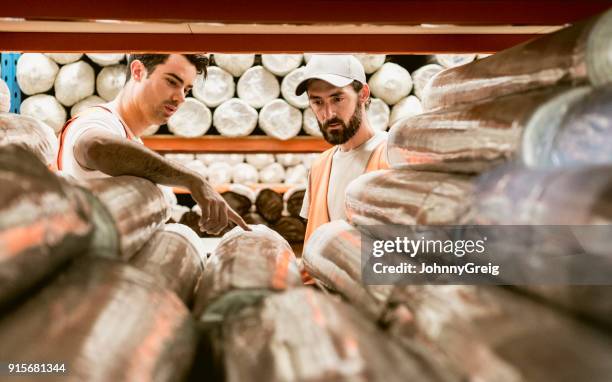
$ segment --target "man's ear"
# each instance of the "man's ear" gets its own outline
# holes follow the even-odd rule
[[[147,74],[147,72],[146,68],[143,63],[139,60],[135,60],[131,62],[130,66],[131,76],[134,80],[139,81],[146,78]]]
[[[359,93],[359,99],[360,103],[364,103],[369,99],[370,95],[370,90],[368,85],[367,83],[363,85],[363,86]]]

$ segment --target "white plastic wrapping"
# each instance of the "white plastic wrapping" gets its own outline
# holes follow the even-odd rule
[[[101,66],[108,66],[117,64],[124,59],[125,55],[126,54],[120,53],[98,54],[89,53],[85,54],[95,63]]]
[[[278,76],[284,76],[300,66],[302,62],[302,54],[262,54],[262,65],[268,70],[272,73]]]
[[[389,122],[390,127],[397,121],[403,118],[409,117],[423,113],[423,109],[420,101],[415,95],[410,95],[403,99],[393,106],[390,117]]]
[[[17,145],[22,147],[35,154],[44,164],[49,165],[56,163],[56,157],[58,149],[58,139],[54,131],[50,126],[38,119],[24,115],[5,112],[0,113],[0,146],[9,145]]]
[[[190,153],[169,153],[164,155],[165,158],[171,160],[178,162],[184,165],[194,160],[195,159],[195,155]]]
[[[364,68],[365,74],[371,74],[375,72],[382,67],[385,62],[386,55],[382,54],[353,54],[361,63]]]
[[[202,102],[209,107],[216,107],[233,97],[235,92],[235,86],[234,79],[230,73],[219,67],[211,66],[207,70],[207,76],[205,80],[203,74],[197,76],[193,86],[192,93],[194,97]]]
[[[246,162],[254,166],[258,169],[262,169],[269,164],[274,163],[275,159],[273,154],[260,153],[258,154],[245,154]]]
[[[302,155],[300,154],[290,153],[287,153],[283,154],[276,154],[275,156],[276,162],[277,162],[286,167],[293,166],[300,164],[302,159]]]
[[[285,169],[281,164],[277,163],[271,163],[259,171],[259,178],[261,183],[283,183],[285,176]]]
[[[57,63],[63,65],[75,62],[79,60],[84,55],[81,53],[46,53],[45,55],[47,56]]]
[[[367,111],[367,116],[371,126],[373,129],[377,130],[386,131],[389,125],[390,110],[388,105],[380,99],[372,98],[371,103]]]
[[[92,106],[100,105],[106,103],[105,100],[95,95],[92,95],[78,102],[71,107],[70,113],[71,118],[83,110]]]
[[[307,184],[308,174],[308,169],[302,164],[297,164],[297,165],[286,168],[284,183],[294,185]]]
[[[409,94],[412,89],[412,80],[409,72],[398,64],[387,62],[378,71],[371,76],[368,82],[372,95],[383,100],[386,104],[393,105]]]
[[[322,134],[315,115],[310,107],[303,111],[303,129],[308,135],[322,137]]]
[[[471,62],[475,60],[477,54],[439,54],[435,56],[435,60],[441,65],[446,68],[454,67],[466,64]]]
[[[318,153],[311,153],[307,154],[304,154],[302,158],[302,162],[307,169],[310,169],[312,162],[320,156],[320,154]]]
[[[237,98],[232,98],[218,106],[214,112],[213,119],[213,123],[218,132],[222,135],[228,137],[239,137],[248,136],[254,130],[257,125],[258,118],[258,114],[256,110],[246,102]]]
[[[67,114],[65,108],[52,96],[43,94],[39,94],[27,98],[23,101],[20,107],[20,113],[40,120],[50,126],[57,134],[60,131],[67,119]]]
[[[197,137],[206,134],[212,123],[212,115],[209,109],[201,102],[191,97],[185,99],[185,101],[170,118],[167,124],[170,131],[174,134],[184,137]]]
[[[123,87],[126,81],[126,71],[127,69],[126,65],[113,65],[102,68],[97,77],[96,82],[96,87],[98,95],[108,101],[110,101],[114,99]]]
[[[95,76],[93,68],[87,63],[83,61],[79,61],[61,67],[56,77],[54,86],[55,96],[59,102],[66,106],[71,106],[81,100],[93,95],[95,88]]]
[[[0,78],[0,112],[7,112],[10,110],[11,100],[11,96],[10,91],[7,84]]]
[[[235,77],[240,77],[248,69],[253,66],[255,58],[255,54],[223,54],[215,53],[213,56],[216,65],[221,68],[233,75]]]
[[[297,87],[304,77],[304,67],[300,67],[292,71],[284,77],[281,83],[281,92],[282,96],[287,102],[293,106],[302,109],[306,109],[309,105],[309,101],[306,92],[299,96],[298,97],[295,93]]]
[[[423,99],[423,92],[426,86],[433,76],[444,69],[441,65],[435,64],[429,64],[421,67],[416,70],[412,73],[413,87],[413,91],[414,95],[420,99]]]
[[[258,170],[252,165],[247,163],[239,163],[232,166],[232,179],[234,183],[246,184],[257,183],[259,178]]]
[[[218,185],[230,183],[232,174],[232,165],[224,162],[216,162],[209,165],[208,170],[208,178],[209,182],[213,185]]]
[[[16,74],[17,82],[22,92],[29,95],[45,92],[52,88],[59,69],[58,65],[52,60],[43,54],[37,53],[24,53],[19,58],[17,63]]]
[[[246,102],[254,108],[261,108],[269,102],[279,97],[280,93],[280,85],[276,77],[270,72],[261,66],[254,66],[256,67],[249,68],[240,78],[237,85],[237,93],[238,97]]]
[[[207,178],[208,176],[208,169],[207,167],[202,161],[198,160],[193,160],[188,162],[187,163],[186,161],[185,166],[201,175],[202,177]]]
[[[218,162],[224,162],[233,165],[244,162],[245,155],[240,153],[233,153],[231,154],[195,154],[196,159],[203,161],[207,165]]]
[[[285,101],[281,99],[275,99],[264,106],[260,112],[259,117],[259,126],[267,135],[278,139],[285,140],[293,138],[299,134],[302,124],[302,116],[300,110],[290,105]]]

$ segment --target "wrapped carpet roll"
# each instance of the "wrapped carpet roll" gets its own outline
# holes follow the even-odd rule
[[[302,115],[300,110],[290,105],[285,101],[281,99],[276,99],[267,103],[261,110],[259,114],[259,127],[269,136],[282,140],[287,140],[296,137],[300,132],[302,124]]]
[[[318,122],[314,113],[311,108],[308,108],[303,111],[303,129],[308,135],[322,137],[322,134]]]
[[[270,189],[265,188],[258,191],[256,197],[256,201],[255,203],[257,212],[269,223],[274,223],[280,219],[283,211],[284,204],[282,195]]]
[[[87,63],[83,61],[79,61],[74,63],[68,64],[61,67],[56,77],[54,86],[55,96],[60,103],[66,106],[71,106],[84,99],[94,94],[95,86],[95,77],[93,68]]]
[[[171,207],[171,219],[175,221],[176,222],[180,222],[185,213],[191,211],[189,207],[184,206],[180,205],[174,205],[172,206]]]
[[[476,58],[476,54],[439,54],[434,56],[434,60],[444,68],[450,68],[459,66],[467,64],[475,60]]]
[[[389,107],[386,103],[381,100],[377,98],[372,98],[370,106],[367,110],[367,114],[368,120],[373,129],[377,130],[386,131],[389,125],[390,111]]]
[[[81,53],[45,53],[46,57],[47,56],[57,63],[63,65],[75,62],[79,60],[84,55]]]
[[[412,88],[412,80],[408,71],[399,65],[389,62],[384,64],[381,68],[370,77],[368,84],[373,96],[382,100],[389,105],[393,105],[405,97],[409,95]]]
[[[307,154],[304,154],[302,161],[302,162],[307,169],[310,169],[311,165],[314,160],[320,156],[320,153],[311,153]]]
[[[262,65],[269,71],[275,75],[280,77],[284,76],[288,74],[292,71],[298,68],[302,62],[303,54],[262,54]]]
[[[305,193],[306,187],[305,185],[300,185],[292,188],[286,191],[283,196],[284,203],[286,204],[287,210],[290,216],[298,218],[300,217],[299,213],[300,213],[302,206]]]
[[[228,72],[235,77],[239,77],[243,75],[246,70],[253,66],[255,58],[255,54],[223,54],[215,53],[213,56],[215,64],[219,67],[223,69]]]
[[[225,162],[229,164],[233,165],[244,162],[245,158],[245,154],[237,153],[230,154],[195,154],[196,159],[200,160],[204,163],[208,165],[218,162]]]
[[[52,96],[44,94],[39,94],[27,98],[23,101],[20,107],[20,113],[23,115],[29,116],[39,120],[47,124],[57,133],[60,131],[67,119],[66,111],[56,98]]]
[[[242,216],[246,215],[250,210],[256,199],[255,192],[250,188],[246,186],[238,184],[231,184],[228,191],[227,191],[222,194],[223,197],[232,209]]]
[[[209,182],[213,185],[220,185],[232,182],[231,181],[232,171],[232,167],[229,163],[221,162],[216,162],[208,165],[208,178]]]
[[[228,137],[241,137],[250,135],[257,125],[258,118],[258,114],[256,110],[246,102],[237,98],[232,98],[218,106],[214,112],[213,119],[213,123],[218,132],[222,135]]]
[[[257,169],[253,165],[246,163],[239,163],[232,166],[232,179],[234,183],[238,183],[247,185],[254,183],[258,183],[259,179],[259,174]]]
[[[70,116],[73,117],[83,110],[88,108],[94,106],[100,105],[105,103],[107,101],[95,95],[92,95],[78,102],[71,107],[70,112]]]
[[[189,162],[186,162],[184,165],[188,168],[196,172],[202,176],[202,177],[207,178],[208,176],[208,168],[202,161],[198,160],[193,160]]]
[[[444,69],[443,67],[437,64],[428,64],[419,68],[413,72],[411,76],[413,81],[413,92],[415,96],[421,100],[423,99],[423,92],[430,80],[438,73]]]
[[[292,185],[296,185],[307,184],[308,178],[308,169],[302,164],[297,164],[299,165],[289,167],[286,169],[284,183]]]
[[[363,67],[366,74],[371,74],[375,72],[381,68],[385,62],[386,55],[382,54],[353,54],[361,63]]]
[[[93,53],[87,53],[86,55],[95,63],[101,66],[108,66],[117,64],[125,58],[125,54],[121,53],[96,54]]]
[[[59,143],[54,131],[51,127],[37,119],[24,115],[8,113],[0,113],[0,147],[11,145],[15,145],[23,147],[32,153],[44,164],[48,166],[56,164],[56,157]]]
[[[423,111],[422,106],[420,100],[415,96],[411,95],[401,100],[396,104],[392,108],[389,120],[389,126],[391,126],[396,122],[401,119],[414,116],[422,113]]]
[[[250,225],[268,225],[268,223],[259,213],[255,212],[248,212],[247,214],[243,215],[243,218],[246,223]]]
[[[97,94],[108,102],[114,99],[123,87],[126,81],[126,72],[127,68],[126,65],[115,65],[102,68],[97,77],[96,84]]]
[[[207,106],[213,108],[232,98],[235,92],[235,86],[234,79],[231,74],[219,67],[211,66],[207,70],[207,76],[205,80],[203,74],[199,74],[196,78],[192,91],[193,96],[202,102]]]
[[[258,154],[246,154],[245,156],[246,162],[255,166],[258,170],[263,168],[270,164],[275,162],[274,154],[260,153]]]
[[[195,155],[190,153],[169,153],[164,155],[165,158],[171,160],[176,161],[184,165],[194,160],[195,160]]]
[[[185,99],[185,101],[168,120],[168,128],[173,134],[184,137],[194,137],[203,136],[207,132],[211,125],[212,121],[212,112],[203,103],[194,98],[190,97]]]
[[[282,183],[285,178],[285,169],[281,164],[277,163],[271,163],[259,171],[259,178],[260,182],[265,184],[268,183]]]
[[[299,96],[298,97],[295,93],[298,84],[303,80],[305,67],[301,67],[292,71],[284,77],[281,83],[281,92],[282,96],[287,102],[293,106],[301,109],[305,109],[309,106],[309,102],[307,94],[305,93]]]
[[[58,65],[52,60],[43,54],[37,53],[24,53],[18,59],[16,71],[16,77],[19,87],[24,94],[29,95],[46,92],[52,88],[59,70]]]
[[[246,102],[251,106],[257,109],[261,108],[269,102],[278,98],[280,91],[280,86],[276,77],[262,66],[256,66],[248,69],[239,79],[237,85],[237,94],[239,98]]]
[[[287,154],[275,154],[275,158],[277,163],[279,163],[285,167],[294,166],[298,164],[301,164],[301,160],[302,158],[301,154],[289,153],[285,153]]]
[[[0,77],[0,113],[8,112],[10,111],[11,103],[11,94],[7,84]]]
[[[200,237],[204,237],[207,235],[201,231],[199,227],[199,222],[201,217],[200,213],[190,210],[184,213],[181,217],[179,224],[183,224],[190,228]]]

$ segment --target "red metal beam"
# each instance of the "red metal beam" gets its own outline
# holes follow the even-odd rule
[[[0,32],[0,50],[5,51],[38,52],[68,52],[72,51],[99,52],[214,52],[241,53],[248,52],[264,53],[319,52],[363,52],[397,54],[417,54],[473,52],[494,53],[539,36],[522,34],[463,34],[365,35],[344,35],[332,34],[328,35],[310,34],[283,35],[265,34],[194,34],[78,33]]]
[[[104,0],[103,4],[86,4],[81,0],[57,0],[50,2],[35,0],[7,1],[0,8],[0,17],[18,17],[34,19],[102,19],[192,21],[238,23],[359,23],[414,24],[431,23],[454,24],[519,24],[560,25],[588,17],[610,8],[612,4],[610,0],[404,0],[236,0],[229,1],[153,0]]]

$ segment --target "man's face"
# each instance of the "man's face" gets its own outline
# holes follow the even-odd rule
[[[197,74],[195,66],[187,60],[187,58],[178,54],[171,54],[165,62],[156,66],[152,72],[148,73],[141,79],[135,78],[140,85],[140,91],[141,107],[145,114],[152,124],[164,124],[176,111],[180,105],[184,102],[186,94],[190,91]]]
[[[311,80],[308,85],[308,93],[310,105],[316,117],[321,131],[325,140],[330,143],[335,145],[345,143],[357,133],[362,121],[362,103],[359,99],[359,95],[355,91],[351,85],[342,88],[336,87],[327,82],[320,80]]]

